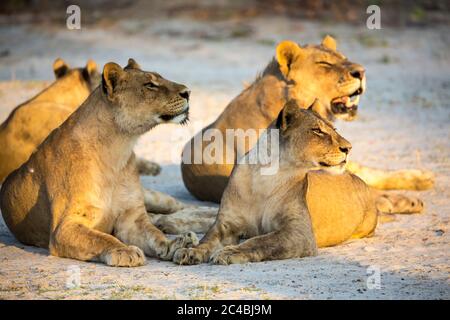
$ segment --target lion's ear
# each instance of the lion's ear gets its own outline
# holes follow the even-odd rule
[[[97,65],[94,60],[89,59],[86,65],[85,69],[89,75],[92,75],[98,72]]]
[[[103,90],[109,99],[111,100],[113,99],[116,88],[123,76],[124,72],[122,68],[117,64],[113,62],[108,62],[104,67],[102,77],[102,84]]]
[[[58,79],[62,77],[67,74],[70,69],[66,62],[60,58],[58,58],[54,61],[53,65],[53,69],[56,79]]]
[[[139,64],[132,58],[129,58],[127,66],[124,69],[124,70],[135,69],[141,70],[141,68]]]
[[[300,54],[302,49],[300,48],[298,44],[292,41],[286,40],[278,44],[276,51],[276,59],[279,65],[280,65],[280,69],[283,75],[287,78],[291,66],[293,62],[297,59]]]
[[[325,47],[334,51],[336,51],[337,47],[337,43],[335,39],[331,36],[330,35],[326,35],[322,41],[321,45],[322,44]]]
[[[294,100],[289,100],[285,105],[283,109],[280,112],[277,119],[276,123],[276,127],[282,131],[283,132],[287,130],[295,121],[298,115],[299,111],[299,107],[296,101]]]

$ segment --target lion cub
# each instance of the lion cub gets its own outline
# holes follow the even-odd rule
[[[111,266],[139,266],[145,263],[144,254],[167,260],[172,259],[175,250],[197,243],[196,235],[190,232],[171,241],[152,224],[144,206],[144,196],[137,172],[133,147],[139,136],[161,123],[184,123],[188,117],[188,103],[190,91],[183,85],[168,81],[156,73],[141,71],[132,59],[125,69],[114,63],[104,65],[101,84],[89,97],[59,128],[55,129],[31,156],[29,160],[7,178],[0,191],[0,207],[6,224],[18,240],[26,244],[49,248],[52,255],[83,260],[99,260]]]
[[[337,133],[331,124],[310,110],[301,109],[291,100],[279,114],[276,126],[279,131],[279,169],[276,175],[261,175],[262,164],[239,164],[235,167],[223,197],[216,221],[197,247],[177,250],[173,261],[180,264],[196,264],[209,261],[219,264],[228,264],[292,258],[316,255],[317,247],[332,246],[343,242],[353,237],[365,237],[373,234],[377,223],[377,211],[372,192],[361,179],[349,173],[343,173],[351,144]],[[247,158],[254,156],[255,148],[246,155]],[[241,238],[249,239],[239,244]]]

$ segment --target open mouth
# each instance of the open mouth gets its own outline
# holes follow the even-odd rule
[[[333,113],[338,115],[341,114],[348,114],[355,115],[357,111],[360,95],[362,94],[363,90],[364,89],[360,88],[350,95],[336,98],[331,101],[331,108]]]

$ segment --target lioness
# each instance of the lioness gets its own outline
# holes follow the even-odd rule
[[[374,232],[378,219],[377,206],[373,192],[361,179],[354,175],[344,171],[351,144],[337,133],[331,124],[312,111],[299,108],[295,102],[290,101],[280,113],[275,125],[279,132],[279,171],[274,175],[261,175],[261,169],[265,164],[248,164],[258,148],[252,149],[235,167],[223,196],[217,218],[214,224],[201,241],[198,247],[178,250],[174,256],[174,262],[181,264],[196,264],[209,261],[219,264],[241,263],[309,256],[317,254],[317,247],[333,246],[352,238],[370,237]],[[418,202],[402,208],[404,212],[410,213],[417,209]],[[249,239],[239,244],[241,238]],[[264,133],[261,139],[268,139]]]
[[[315,111],[325,118],[332,120],[336,118],[351,120],[355,118],[360,96],[365,90],[365,70],[361,65],[351,62],[342,54],[336,50],[336,41],[327,35],[319,46],[309,45],[302,47],[291,41],[283,41],[277,46],[275,58],[271,61],[260,76],[246,89],[231,102],[214,122],[206,127],[187,143],[183,150],[181,169],[184,183],[187,189],[198,199],[219,202],[237,159],[251,149],[258,139],[260,132],[256,131],[252,134],[248,129],[266,129],[276,118],[285,103],[291,99],[295,99],[300,107],[309,107],[317,97],[321,103]],[[433,174],[427,171],[415,170],[385,171],[368,168],[349,162],[347,169],[359,176],[368,184],[379,189],[412,189],[417,190],[430,188],[433,184]],[[210,130],[218,130],[225,140],[223,153],[218,154],[205,152],[215,140],[203,141],[202,136]],[[245,143],[240,143],[237,138],[227,138],[226,129],[242,129],[248,133]],[[217,158],[222,159],[218,164]]]
[[[58,128],[51,133],[27,162],[7,177],[0,191],[0,207],[6,224],[18,240],[25,244],[48,248],[52,255],[83,260],[99,260],[111,266],[139,266],[145,263],[144,254],[167,260],[171,259],[175,250],[196,243],[196,235],[190,232],[173,240],[167,239],[163,233],[152,224],[144,206],[144,194],[139,180],[133,148],[138,137],[160,123],[184,123],[188,117],[189,90],[183,85],[168,81],[156,73],[142,71],[131,61],[125,69],[114,63],[104,65],[101,84],[75,112]]]
[[[9,116],[0,126],[0,183],[5,179],[7,175],[24,163],[48,135],[53,130],[62,124],[86,99],[89,95],[100,83],[100,75],[94,61],[89,60],[84,68],[71,68],[61,59],[56,59],[53,65],[53,69],[56,79],[50,86],[29,100],[16,107]],[[142,159],[138,159],[138,167],[141,174],[159,174],[160,168],[158,164]]]

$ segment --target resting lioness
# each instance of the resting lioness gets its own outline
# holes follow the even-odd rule
[[[0,190],[0,207],[6,224],[19,241],[26,244],[49,248],[52,255],[83,260],[97,259],[111,266],[139,266],[145,262],[144,254],[170,260],[176,249],[196,243],[195,233],[188,233],[173,240],[167,239],[163,233],[152,224],[144,206],[144,196],[136,167],[133,148],[138,137],[158,124],[167,122],[182,123],[187,120],[189,92],[185,86],[166,80],[156,73],[142,71],[131,61],[125,69],[114,63],[109,63],[104,66],[101,84],[77,110],[58,128],[52,132],[25,164],[8,176]]]
[[[279,171],[274,175],[261,175],[262,164],[249,164],[251,158],[257,156],[257,148],[252,149],[235,167],[223,196],[217,218],[214,224],[201,241],[198,247],[178,250],[174,256],[174,262],[181,264],[197,264],[210,260],[214,263],[222,264],[241,263],[309,256],[317,254],[317,247],[333,246],[352,238],[366,237],[373,234],[377,223],[377,207],[373,191],[358,177],[349,173],[343,173],[351,144],[337,133],[329,122],[317,115],[313,111],[300,109],[295,102],[289,102],[281,112],[276,122],[276,127],[279,131]],[[415,207],[403,207],[404,211],[413,212]],[[261,140],[267,139],[267,135],[263,133]],[[239,244],[241,238],[249,239]]]
[[[195,197],[201,200],[219,202],[226,186],[236,160],[254,146],[261,131],[248,132],[246,143],[240,143],[235,137],[228,138],[226,131],[230,129],[254,130],[265,129],[274,121],[285,103],[291,99],[295,99],[300,107],[309,107],[317,97],[320,101],[320,108],[316,110],[321,116],[330,120],[337,118],[348,120],[355,119],[360,95],[365,92],[365,70],[361,65],[351,62],[342,54],[336,50],[336,41],[328,35],[323,40],[321,45],[300,46],[293,41],[283,41],[277,46],[275,58],[271,61],[260,76],[246,89],[231,102],[214,122],[206,127],[187,143],[183,150],[183,157],[181,167],[183,180],[186,187]],[[427,189],[433,185],[433,175],[430,171],[414,170],[385,171],[368,168],[349,162],[348,170],[359,176],[368,184],[379,189]],[[218,130],[224,141],[224,151],[207,152],[217,140],[203,141],[202,137],[207,137],[210,130]]]
[[[86,99],[89,95],[100,83],[100,75],[94,61],[89,60],[84,68],[71,68],[61,59],[56,59],[53,65],[53,69],[56,79],[50,86],[29,100],[16,107],[0,126],[0,183],[5,179],[7,175],[24,163],[50,133],[54,129],[61,125]],[[158,164],[142,159],[138,159],[138,168],[141,173],[156,175],[161,170]]]

